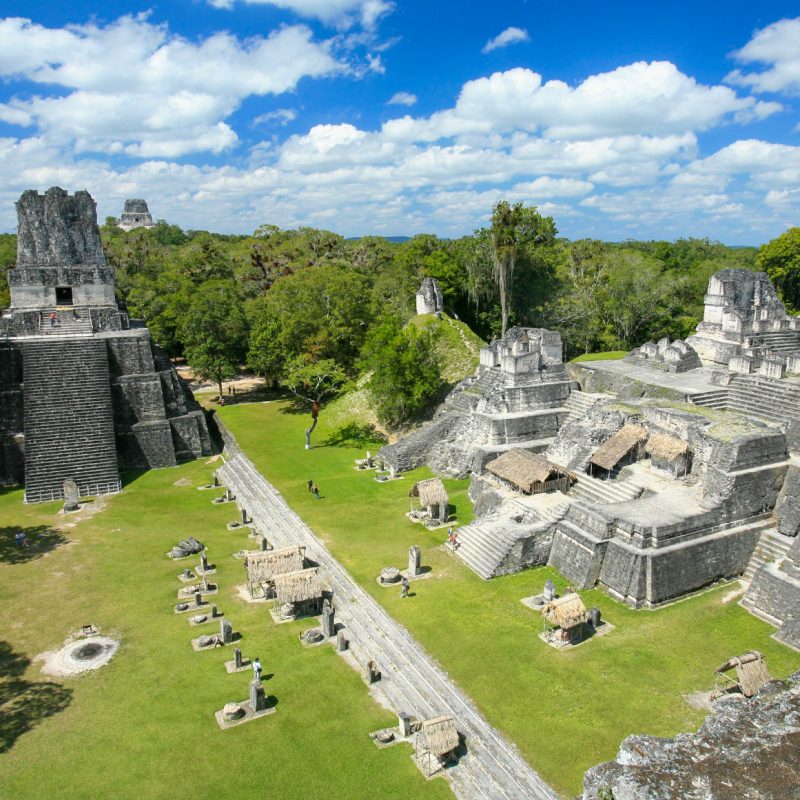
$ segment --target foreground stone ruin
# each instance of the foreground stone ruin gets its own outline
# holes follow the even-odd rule
[[[485,579],[540,564],[551,564],[579,590],[597,585],[632,607],[653,607],[678,598],[721,579],[743,576],[753,580],[744,605],[781,627],[780,637],[800,647],[800,554],[797,543],[800,512],[800,321],[788,315],[765,274],[725,269],[710,278],[704,320],[686,341],[664,339],[635,349],[625,360],[563,364],[560,334],[539,329],[516,328],[481,351],[479,370],[453,390],[430,423],[378,453],[378,458],[398,472],[424,463],[440,474],[472,477],[469,495],[475,505],[476,521],[459,529],[456,555]]]
[[[751,700],[733,694],[716,702],[713,711],[697,733],[680,735],[670,739],[636,735],[624,739],[616,760],[595,766],[586,773],[582,800],[593,800],[605,796],[620,800],[738,800],[751,797],[761,800],[788,800],[799,795],[790,787],[800,787],[800,724],[800,673],[796,673],[787,681],[768,682]]]
[[[148,329],[119,310],[114,293],[114,270],[106,262],[97,225],[95,203],[87,191],[71,195],[55,186],[42,195],[35,191],[25,191],[17,204],[19,222],[17,266],[8,272],[12,306],[0,317],[0,380],[4,387],[0,404],[0,484],[26,484],[26,503],[62,498],[64,480],[74,480],[81,495],[112,493],[121,490],[119,470],[172,466],[178,461],[212,453],[212,445],[203,413],[179,378],[165,353],[153,342]]]

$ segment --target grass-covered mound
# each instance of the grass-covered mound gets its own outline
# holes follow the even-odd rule
[[[557,652],[540,641],[541,620],[519,600],[539,592],[549,576],[563,589],[565,580],[546,567],[484,582],[444,549],[445,530],[430,532],[405,520],[409,491],[415,479],[431,474],[422,469],[393,482],[378,484],[370,473],[357,472],[352,461],[370,447],[366,432],[355,421],[345,425],[323,413],[308,452],[303,447],[307,416],[295,414],[284,401],[224,408],[219,414],[260,469],[323,540],[362,586],[404,624],[479,706],[490,721],[515,740],[530,763],[565,796],[574,796],[580,789],[583,772],[593,764],[613,757],[623,737],[634,732],[666,736],[698,727],[704,715],[687,704],[684,698],[690,692],[714,688],[714,667],[729,657],[755,648],[764,653],[773,676],[784,676],[800,666],[800,655],[770,639],[773,629],[724,597],[739,584],[728,584],[656,611],[631,611],[597,590],[582,593],[587,605],[597,605],[616,629],[569,652]],[[408,546],[420,545],[424,564],[432,568],[431,578],[411,584],[415,597],[402,601],[397,590],[379,587],[374,580],[383,566],[405,567]],[[466,481],[445,481],[460,524],[470,519]],[[317,502],[306,492],[309,478],[319,483],[323,499]],[[342,445],[358,442],[358,449]]]
[[[623,350],[612,351],[589,353],[582,354],[570,360],[573,363],[577,363],[589,361],[608,360],[618,360],[623,358],[627,355],[629,351]]]
[[[230,556],[248,542],[245,532],[228,532],[224,524],[238,515],[235,506],[212,506],[213,492],[193,488],[209,481],[214,465],[196,462],[178,468],[152,471],[129,480],[123,494],[92,503],[99,513],[62,517],[57,503],[24,506],[21,491],[0,490],[0,787],[0,798],[68,800],[151,800],[245,798],[292,800],[327,798],[452,797],[444,781],[426,782],[413,765],[407,745],[378,751],[366,734],[396,719],[372,702],[360,677],[328,645],[306,650],[296,637],[310,622],[274,625],[265,606],[244,604],[236,595],[236,586],[244,582],[243,564]],[[265,691],[278,699],[275,714],[226,731],[219,730],[212,714],[228,701],[246,699],[251,672],[227,674],[222,663],[233,658],[232,647],[197,653],[189,648],[192,637],[219,629],[214,625],[190,627],[186,615],[173,615],[179,572],[199,559],[173,562],[164,557],[169,547],[190,533],[206,543],[222,591],[213,600],[244,636],[240,645],[245,656],[259,656],[264,667]],[[69,679],[42,676],[35,655],[61,646],[65,636],[88,622],[122,642],[111,663],[97,671]],[[14,532],[26,528],[32,545],[27,551],[14,547]]]
[[[464,323],[442,312],[438,318],[433,314],[420,315],[412,318],[408,324],[421,329],[433,330],[436,335],[435,346],[443,381],[452,385],[473,374],[479,363],[479,350],[485,343]]]

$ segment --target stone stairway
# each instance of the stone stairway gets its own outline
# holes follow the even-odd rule
[[[62,339],[26,341],[23,346],[25,469],[26,503],[63,498],[63,480],[74,478],[82,495],[112,493],[120,490],[112,410],[112,403],[106,343],[101,339],[66,338]]]
[[[81,311],[77,310],[47,309],[40,313],[39,335],[48,336],[89,336],[93,334],[93,330],[90,312],[88,309]],[[53,311],[57,314],[57,326],[52,326],[50,316]]]
[[[609,504],[629,501],[635,499],[641,495],[643,487],[629,481],[621,482],[610,480],[600,480],[585,474],[579,474],[576,481],[571,490],[572,496],[586,500],[592,503]]]
[[[567,421],[582,417],[594,405],[598,402],[605,399],[611,399],[610,395],[599,393],[590,393],[579,390],[572,390],[564,404],[564,408],[569,414]]]
[[[787,554],[794,540],[777,532],[774,527],[769,527],[762,532],[746,569],[741,578],[750,581],[757,570],[765,564],[783,559]]]
[[[729,393],[728,388],[720,388],[720,389],[688,395],[686,400],[692,404],[718,410],[727,410]]]
[[[484,517],[484,524],[473,523],[457,530],[459,546],[455,552],[456,556],[482,578],[487,580],[495,576],[495,571],[519,537],[520,533],[507,530],[497,530],[486,527]]]
[[[729,392],[728,409],[772,422],[789,422],[800,419],[800,384],[757,375],[737,375],[731,383]]]
[[[276,547],[299,543],[306,546],[307,557],[319,564],[325,580],[333,591],[337,618],[343,625],[350,644],[349,654],[362,669],[370,659],[378,663],[382,677],[372,688],[377,699],[395,712],[405,712],[422,719],[446,713],[454,716],[459,731],[464,735],[467,752],[446,774],[456,796],[462,800],[557,800],[557,796],[526,763],[512,744],[488,724],[468,698],[456,688],[442,669],[394,619],[355,582],[280,495],[235,446],[227,435],[229,460],[219,470],[220,479],[235,492],[237,499]]]
[[[745,347],[758,355],[775,356],[785,356],[800,352],[800,331],[782,330],[784,331],[771,331],[748,336],[745,342]]]

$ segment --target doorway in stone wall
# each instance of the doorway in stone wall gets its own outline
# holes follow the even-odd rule
[[[72,287],[56,287],[56,306],[73,305],[73,292]]]

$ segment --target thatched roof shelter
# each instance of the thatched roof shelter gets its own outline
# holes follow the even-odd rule
[[[487,471],[495,476],[512,484],[522,491],[531,494],[534,484],[543,483],[554,477],[565,475],[574,480],[573,474],[553,463],[543,456],[518,448],[512,448],[486,464]]]
[[[250,553],[245,556],[244,564],[248,574],[248,580],[253,584],[260,583],[272,580],[276,575],[303,570],[305,549],[304,545],[294,545],[285,548],[263,552]]]
[[[583,602],[577,593],[572,593],[553,600],[544,606],[541,613],[548,622],[565,630],[573,628],[587,621],[587,611]]]
[[[409,492],[409,497],[418,497],[421,507],[429,507],[439,505],[446,505],[449,501],[447,493],[441,478],[432,478],[417,482]]]
[[[425,741],[425,746],[433,755],[441,757],[455,750],[459,744],[459,736],[452,716],[442,715],[422,722],[421,728]]]
[[[320,598],[322,594],[321,580],[318,572],[318,568],[314,567],[294,572],[274,576],[274,586],[277,599],[280,603],[297,603]]]
[[[743,655],[729,659],[714,671],[719,674],[735,669],[737,677],[736,681],[745,697],[751,697],[771,679],[762,654],[758,651],[749,651]]]
[[[668,461],[673,461],[680,458],[686,454],[689,448],[688,443],[676,437],[661,433],[657,433],[650,437],[646,445],[645,450],[651,457],[661,460]]]
[[[620,430],[614,434],[595,451],[589,462],[606,470],[611,470],[636,447],[648,439],[648,432],[646,428],[632,424],[627,424]]]

